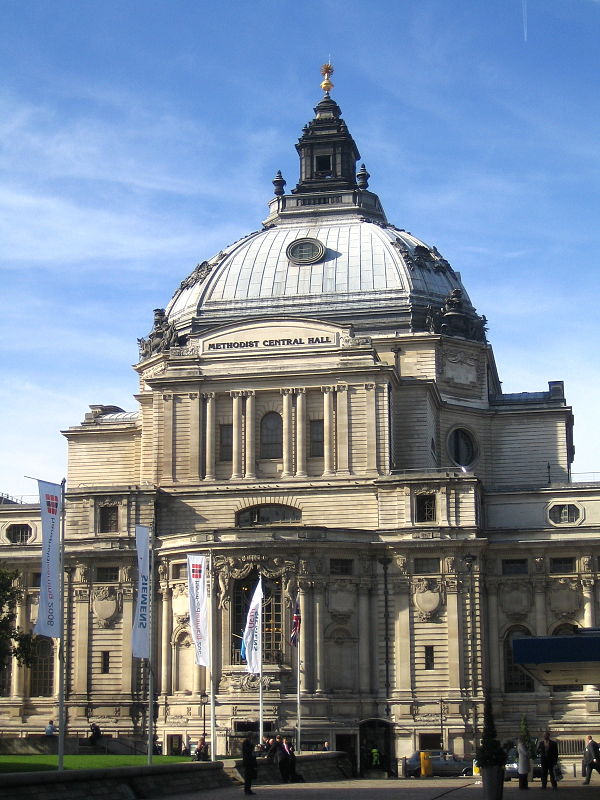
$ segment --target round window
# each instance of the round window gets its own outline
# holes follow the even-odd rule
[[[448,438],[448,450],[450,458],[459,466],[466,467],[472,464],[475,459],[476,454],[476,450],[474,438],[466,429],[460,428],[456,428],[450,434]]]
[[[325,247],[319,240],[310,238],[302,238],[294,241],[287,247],[286,254],[289,260],[298,265],[311,264],[318,262],[323,258],[325,251]]]

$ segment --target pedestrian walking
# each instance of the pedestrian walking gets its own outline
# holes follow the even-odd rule
[[[585,778],[582,785],[588,785],[590,782],[592,771],[595,770],[600,774],[600,749],[598,744],[590,734],[586,738],[586,745],[584,751],[584,758]]]
[[[247,796],[256,794],[251,790],[252,782],[257,776],[257,760],[254,750],[253,733],[248,733],[245,738],[242,745],[242,756],[244,780],[244,792]]]

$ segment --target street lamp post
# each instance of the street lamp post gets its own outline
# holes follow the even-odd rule
[[[200,695],[200,702],[202,706],[203,718],[203,736],[205,739],[206,733],[206,707],[209,701],[209,697],[206,691],[202,691]]]

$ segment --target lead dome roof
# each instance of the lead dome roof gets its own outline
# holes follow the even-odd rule
[[[356,173],[356,162],[361,157],[336,104],[327,92],[315,109],[315,116],[304,128],[296,146],[300,160],[300,180],[290,194],[284,192],[285,181],[278,172],[274,181],[275,197],[269,202],[269,213],[262,230],[249,234],[201,264],[180,284],[166,310],[166,319],[184,342],[187,334],[246,319],[279,316],[301,316],[354,325],[357,331],[426,330],[433,310],[438,313],[449,294],[458,290],[465,313],[479,320],[458,275],[437,251],[409,233],[388,223],[377,195],[368,190],[369,175],[364,166]],[[289,256],[288,246],[297,239],[318,240],[324,253],[315,263],[296,264]]]

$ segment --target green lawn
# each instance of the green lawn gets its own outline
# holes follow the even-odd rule
[[[69,770],[78,769],[101,769],[132,766],[146,766],[148,757],[144,755],[64,755],[64,767]],[[57,755],[6,755],[0,757],[0,773],[52,770],[57,770]],[[190,761],[189,757],[173,756],[153,756],[153,765]]]

